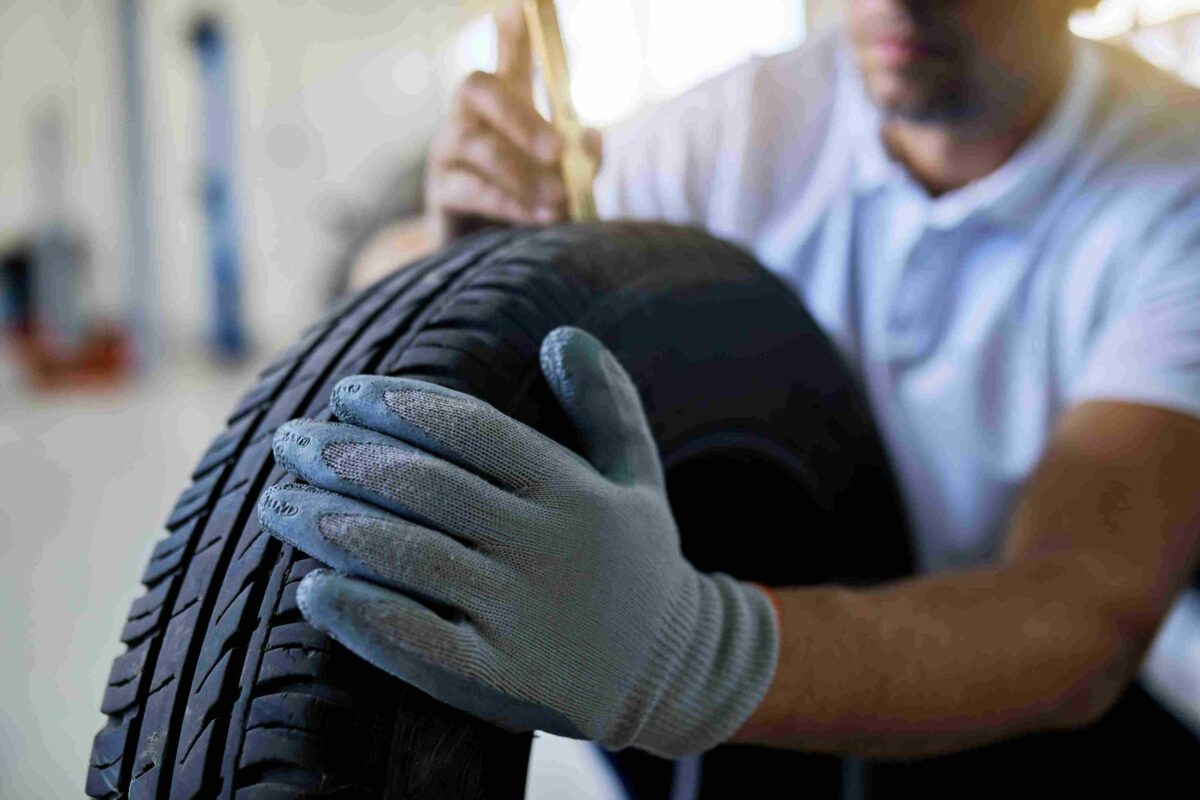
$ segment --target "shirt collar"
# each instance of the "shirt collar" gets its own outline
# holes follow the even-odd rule
[[[856,193],[865,195],[885,186],[909,185],[926,203],[929,226],[950,229],[978,212],[1000,227],[1023,227],[1052,190],[1069,158],[1077,153],[1097,100],[1101,73],[1099,56],[1091,42],[1070,36],[1073,53],[1071,75],[1047,117],[999,169],[963,187],[933,198],[909,176],[906,169],[887,152],[880,134],[881,115],[867,93],[848,42],[844,36],[838,55],[838,93],[841,129],[850,144],[852,186]]]

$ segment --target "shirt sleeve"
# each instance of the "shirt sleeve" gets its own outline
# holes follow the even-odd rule
[[[1200,201],[1194,193],[1188,202],[1177,204],[1169,218],[1148,239],[1123,297],[1117,299],[1115,311],[1097,335],[1080,374],[1067,393],[1069,403],[1098,399],[1108,399],[1142,403],[1200,417]]]

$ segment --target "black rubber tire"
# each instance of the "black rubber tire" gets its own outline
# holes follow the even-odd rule
[[[255,503],[263,487],[292,479],[273,463],[270,444],[275,427],[293,417],[331,418],[326,399],[338,378],[355,373],[407,374],[471,393],[577,449],[536,363],[541,337],[561,323],[586,328],[609,346],[637,382],[660,447],[686,552],[698,566],[770,583],[873,583],[906,573],[912,562],[903,536],[864,546],[857,533],[902,519],[887,465],[850,378],[792,291],[742,251],[689,229],[629,223],[481,232],[344,300],[265,371],[228,417],[228,429],[211,444],[166,522],[168,535],[156,546],[121,637],[129,649],[114,662],[101,709],[109,718],[95,739],[85,790],[96,798],[521,797],[531,736],[509,735],[434,701],[366,663],[306,625],[295,606],[294,586],[317,563],[265,534],[257,526]],[[841,537],[819,542],[801,519],[829,519],[836,504]],[[807,756],[774,753],[792,769]],[[839,760],[815,756],[823,769]],[[720,747],[705,762],[722,763]]]

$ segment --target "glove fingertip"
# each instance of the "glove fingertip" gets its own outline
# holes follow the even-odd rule
[[[344,377],[336,382],[330,394],[330,405],[336,417],[341,420],[349,422],[354,415],[351,402],[361,397],[370,387],[375,376],[363,374]]]
[[[273,518],[285,510],[278,497],[276,486],[269,486],[260,494],[256,508],[256,514],[260,529],[274,536],[278,536],[277,526],[273,524]]]
[[[277,427],[272,439],[272,453],[276,464],[292,474],[298,474],[299,466],[293,457],[295,451],[300,450],[311,444],[311,438],[307,433],[311,420],[298,418],[286,421]]]
[[[334,570],[326,568],[317,568],[305,575],[296,588],[296,602],[301,613],[309,624],[328,633],[328,627],[325,623],[332,600],[339,594],[338,585],[339,577]]]
[[[564,325],[555,328],[545,335],[541,343],[539,351],[539,361],[543,372],[547,378],[557,389],[557,385],[554,379],[561,379],[562,373],[562,349],[573,335],[573,331],[579,329]]]
[[[543,340],[540,352],[540,361],[543,373],[559,401],[565,406],[572,406],[578,385],[585,374],[596,371],[600,361],[599,357],[606,349],[599,339],[585,330],[574,326],[564,325],[553,329]]]

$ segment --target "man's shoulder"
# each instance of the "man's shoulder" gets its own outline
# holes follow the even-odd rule
[[[1129,47],[1114,43],[1098,41],[1091,41],[1086,44],[1095,50],[1104,64],[1109,83],[1109,91],[1122,100],[1138,98],[1145,107],[1165,111],[1175,110],[1195,114],[1200,108],[1200,89],[1186,82],[1174,74],[1151,63]]]
[[[1147,61],[1126,47],[1100,42],[1090,42],[1104,64],[1104,81],[1102,102],[1103,120],[1097,131],[1096,143],[1108,156],[1110,165],[1122,171],[1133,168],[1157,174],[1162,170],[1177,170],[1190,173],[1200,173],[1200,90]]]
[[[1200,188],[1200,91],[1139,57],[1136,53],[1120,46],[1090,41],[1103,63],[1103,78],[1097,116],[1080,155],[1081,180],[1071,184],[1079,189],[1072,195],[1094,211],[1086,216],[1097,227],[1115,226],[1130,237],[1139,238],[1153,228],[1178,215],[1181,206],[1189,205]]]

